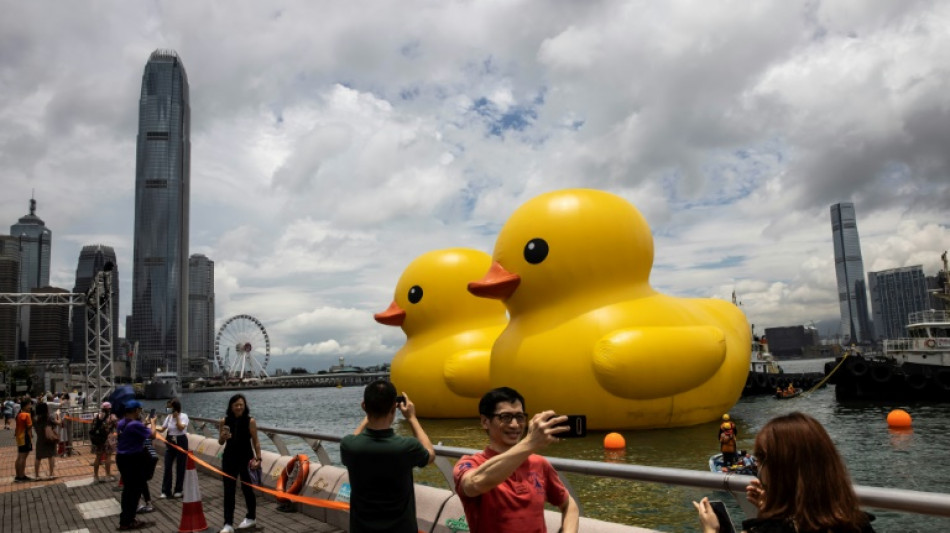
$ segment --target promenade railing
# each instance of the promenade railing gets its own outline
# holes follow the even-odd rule
[[[567,472],[576,474],[730,492],[748,516],[754,516],[755,511],[745,499],[745,488],[754,477],[727,473],[715,473],[674,468],[608,463],[593,461],[546,457],[559,473],[578,504],[583,504],[563,474]],[[927,492],[902,489],[855,485],[854,488],[862,505],[875,508],[945,517],[950,517],[950,494]],[[277,428],[258,424],[258,432],[266,435],[280,455],[292,455],[287,445],[287,437],[297,438],[307,443],[321,464],[330,465],[334,462],[323,445],[327,442],[339,443],[343,436],[319,432]],[[451,459],[455,459],[481,451],[472,449],[435,445],[437,457],[435,464],[443,475],[449,490],[454,490]],[[218,419],[190,417],[190,424],[196,432],[208,437],[218,437]]]

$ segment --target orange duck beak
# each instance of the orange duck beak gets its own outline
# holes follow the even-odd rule
[[[374,314],[374,319],[381,324],[392,326],[402,326],[406,316],[406,312],[393,301],[385,311]]]
[[[487,274],[479,281],[470,282],[467,287],[470,293],[479,297],[498,299],[504,301],[511,297],[520,283],[520,276],[507,271],[499,262],[493,262]]]

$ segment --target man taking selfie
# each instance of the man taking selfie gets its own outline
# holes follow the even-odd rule
[[[558,416],[551,410],[534,415],[528,423],[523,396],[513,389],[502,387],[490,391],[483,396],[479,404],[480,421],[489,438],[489,446],[479,453],[471,456],[464,456],[455,464],[454,475],[456,490],[463,505],[470,533],[518,533],[545,532],[544,506],[545,500],[562,511],[562,532],[576,533],[579,521],[579,509],[548,461],[534,453],[559,440],[557,435],[568,430],[566,416]],[[527,423],[527,435],[522,438]]]
[[[435,460],[435,450],[416,417],[414,404],[405,396],[397,397],[394,385],[387,380],[377,380],[366,387],[362,404],[366,416],[352,435],[345,436],[340,443],[341,460],[348,470],[351,490],[350,503],[350,533],[379,532],[404,533],[418,533],[412,467],[425,467]],[[415,438],[397,436],[392,428],[397,408],[409,424]]]

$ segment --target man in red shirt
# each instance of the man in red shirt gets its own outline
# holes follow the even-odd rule
[[[558,416],[552,411],[545,411],[534,416],[528,424],[527,435],[522,439],[527,421],[523,397],[514,389],[503,387],[488,392],[482,398],[479,405],[481,425],[488,432],[489,446],[478,454],[463,457],[455,464],[454,475],[456,490],[463,505],[470,533],[545,533],[544,510],[545,500],[562,511],[562,532],[576,533],[579,521],[579,509],[548,461],[534,453],[559,440],[557,434],[567,431],[566,416]]]
[[[32,481],[25,473],[26,464],[29,453],[33,450],[32,426],[32,400],[28,397],[21,402],[21,408],[20,413],[16,416],[15,436],[18,448],[18,453],[15,462],[15,482]]]

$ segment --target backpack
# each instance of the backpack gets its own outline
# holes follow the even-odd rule
[[[102,416],[96,416],[89,433],[90,441],[93,445],[100,446],[106,443],[108,437],[108,433],[105,427],[105,422]]]

